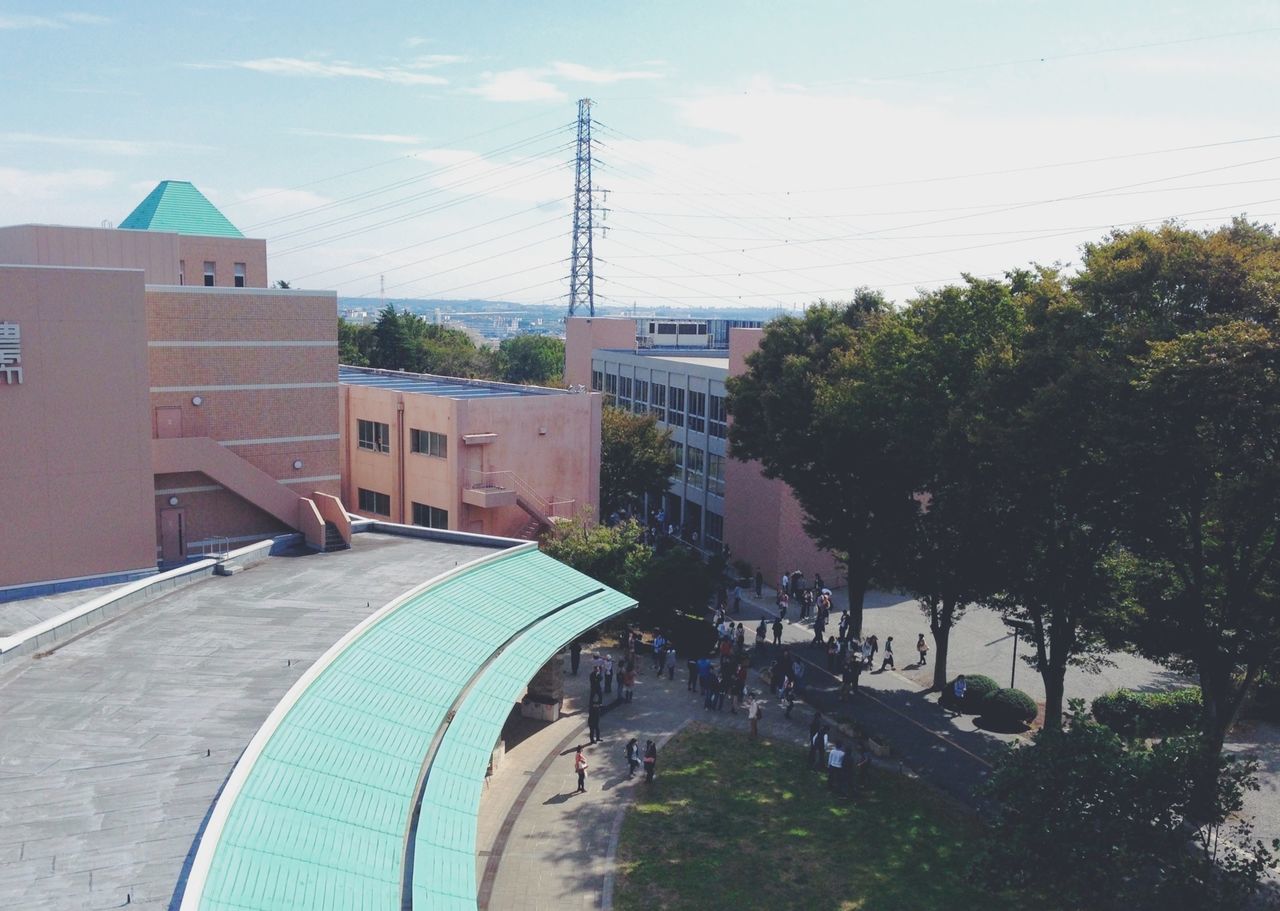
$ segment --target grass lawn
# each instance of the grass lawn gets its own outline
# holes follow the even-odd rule
[[[800,746],[749,740],[745,735],[694,726],[674,738],[660,755],[655,784],[640,786],[636,806],[627,814],[620,843],[616,906],[623,911],[798,909],[817,911],[929,911],[933,909],[1002,911],[1014,904],[965,883],[966,842],[976,836],[976,821],[917,781],[873,769],[867,787],[854,799],[839,799],[825,788],[825,777],[804,768],[806,755]]]

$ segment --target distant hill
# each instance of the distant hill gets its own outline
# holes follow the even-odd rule
[[[479,299],[390,299],[386,301],[399,309],[426,315],[433,314],[436,309],[446,313],[478,313],[494,311],[520,311],[545,317],[552,314],[565,315],[565,306],[561,304],[524,304],[516,302]],[[597,314],[610,316],[706,317],[768,321],[782,312],[777,308],[763,307],[710,307],[698,309],[664,307],[638,307],[596,306]],[[340,312],[355,310],[379,310],[382,302],[375,298],[338,297],[338,308]]]

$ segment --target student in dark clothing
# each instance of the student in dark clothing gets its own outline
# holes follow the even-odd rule
[[[763,574],[758,570],[755,574],[755,593],[756,597],[762,597],[763,581]]]
[[[783,625],[781,619],[775,619],[772,625],[773,643],[776,646],[780,646],[783,630]]]
[[[570,646],[570,654],[571,674],[575,676],[578,674],[580,664],[581,646],[579,642],[575,640]]]
[[[692,692],[696,692],[698,687],[698,662],[692,658],[687,659],[687,691]]]
[[[649,739],[646,746],[644,760],[645,774],[647,783],[652,783],[655,775],[657,758],[657,751],[655,743]]]

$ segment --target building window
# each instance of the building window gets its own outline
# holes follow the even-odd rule
[[[641,415],[646,414],[648,410],[648,404],[642,399],[638,398],[634,400],[633,409],[634,413]]]
[[[246,263],[234,263],[234,287],[241,288],[245,287],[246,281]]]
[[[358,420],[358,444],[359,448],[382,453],[388,453],[390,449],[389,442],[389,425],[385,423],[363,420]]]
[[[633,386],[631,377],[619,376],[619,382],[618,397],[625,399],[631,399]]]
[[[663,384],[653,383],[651,387],[651,410],[656,416],[658,420],[665,421],[666,417],[666,395],[667,387]]]
[[[185,260],[180,259],[179,264],[179,285],[185,285]]]
[[[703,484],[703,477],[705,453],[701,448],[689,446],[686,451],[686,480],[689,485],[696,488],[701,488]]]
[[[689,404],[688,408],[689,416],[688,427],[692,431],[701,433],[705,431],[706,401],[706,393],[690,390],[689,395]]]
[[[591,376],[591,389],[597,392],[601,391],[603,387],[603,377],[601,371],[593,370]]]
[[[684,426],[685,392],[685,388],[672,386],[669,391],[669,402],[667,423],[677,426]]]
[[[708,545],[718,547],[721,543],[723,539],[723,517],[716,513],[708,509],[705,513],[705,536]]]
[[[725,460],[723,456],[712,453],[707,453],[707,465],[708,491],[719,496],[724,496],[724,472]]]
[[[649,398],[649,384],[647,381],[636,379],[634,389],[634,396],[637,405],[642,405],[646,406],[642,408],[637,408],[638,413],[647,410],[648,396]]]
[[[604,377],[604,390],[606,394],[616,396],[618,391],[617,386],[618,376],[613,373],[606,373]]]
[[[673,479],[678,482],[681,478],[683,470],[684,456],[684,447],[682,443],[674,441],[669,441],[674,460],[674,470]]]
[[[215,263],[211,261],[205,261],[203,264],[203,272],[204,286],[211,287],[215,285]]]
[[[723,439],[727,436],[727,407],[725,397],[711,394],[710,399],[709,432],[711,436]]]
[[[358,487],[358,504],[361,511],[390,517],[391,508],[389,495],[382,493]]]
[[[412,524],[419,526],[440,529],[448,529],[448,523],[449,515],[447,510],[424,504],[412,502]]]
[[[447,436],[436,432],[414,429],[410,429],[411,452],[441,458],[447,458]]]

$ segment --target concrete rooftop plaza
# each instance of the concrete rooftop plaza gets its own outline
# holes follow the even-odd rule
[[[313,661],[374,610],[423,581],[490,552],[492,547],[361,533],[347,552],[275,557],[239,575],[206,579],[139,607],[81,636],[57,644],[45,656],[16,662],[0,670],[0,908],[118,908],[131,896],[131,907],[168,908],[197,833],[236,760],[277,703]]]

